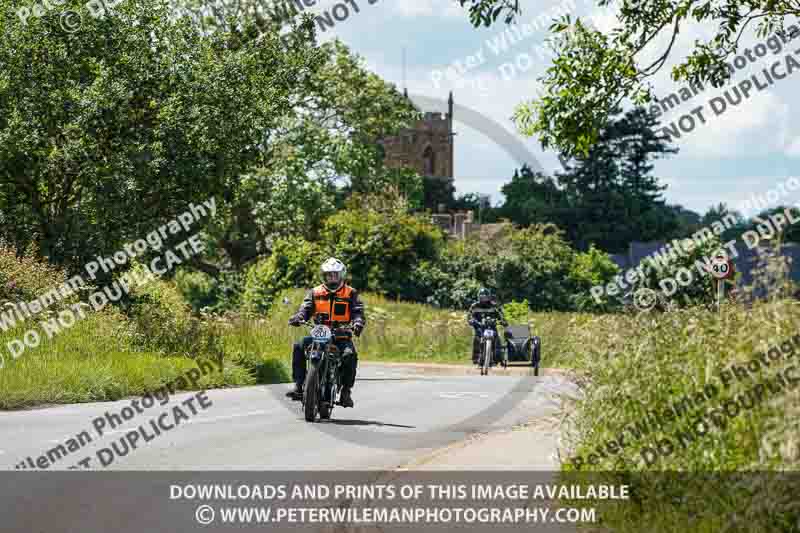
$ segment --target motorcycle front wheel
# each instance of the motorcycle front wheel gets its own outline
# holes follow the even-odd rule
[[[482,375],[488,375],[491,362],[493,355],[492,343],[489,339],[484,342],[484,354],[482,371]]]
[[[338,392],[338,387],[330,383],[324,384],[325,393],[325,397],[321,399],[319,407],[320,419],[330,419],[332,412],[335,399]]]
[[[306,422],[314,422],[316,419],[316,415],[319,404],[319,365],[310,364],[304,387],[304,413]]]

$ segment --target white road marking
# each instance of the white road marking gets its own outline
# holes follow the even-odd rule
[[[446,392],[442,393],[438,393],[440,397],[446,399],[463,399],[469,397],[485,398],[489,398],[489,394],[478,392]]]
[[[186,422],[181,422],[181,425],[198,424],[215,422],[223,420],[267,414],[274,411],[266,411],[262,410],[253,412],[227,415],[223,415],[214,417],[198,419],[199,420],[190,420]],[[106,435],[126,432],[135,429],[135,427],[129,427],[125,428],[117,429],[110,431],[104,432],[104,435]]]

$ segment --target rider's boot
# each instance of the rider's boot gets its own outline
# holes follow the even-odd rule
[[[354,403],[351,397],[351,390],[348,386],[342,389],[340,397],[340,402],[343,407],[353,407]]]
[[[302,400],[303,394],[303,387],[302,383],[296,383],[293,389],[286,393],[286,396],[294,400]]]

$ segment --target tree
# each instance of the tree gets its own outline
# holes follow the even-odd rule
[[[270,250],[266,242],[294,234],[313,240],[322,227],[323,219],[341,205],[345,197],[353,192],[370,193],[396,186],[414,208],[422,205],[422,179],[410,170],[384,168],[380,146],[373,140],[397,131],[418,117],[416,110],[395,88],[364,68],[363,60],[337,40],[318,46],[325,63],[310,77],[298,106],[298,113],[286,116],[280,131],[276,131],[269,146],[272,157],[265,166],[241,175],[239,189],[231,193],[229,205],[221,210],[222,217],[209,230],[210,241],[206,262],[194,265],[211,274],[221,266],[236,270]]]
[[[774,208],[764,210],[749,220],[745,220],[739,215],[740,222],[735,228],[731,228],[732,234],[735,230],[735,236],[738,237],[746,230],[756,230],[760,224],[764,227],[768,225],[775,229],[775,223],[772,222],[772,216],[779,214],[786,218],[785,212],[786,208],[791,210],[793,217],[797,217],[797,206],[778,206]],[[782,242],[789,242],[800,243],[800,225],[790,223],[788,219],[773,238],[778,239]]]
[[[441,203],[447,208],[453,205],[455,189],[452,180],[446,178],[430,176],[423,177],[424,197],[423,204],[425,208],[436,211]]]
[[[667,205],[666,208],[669,212],[671,216],[675,218],[677,225],[674,231],[666,236],[663,240],[670,240],[674,238],[682,238],[695,232],[705,225],[702,222],[703,218],[700,214],[687,209],[681,205]]]
[[[454,210],[459,211],[473,211],[474,220],[480,223],[494,223],[498,221],[499,209],[491,205],[490,197],[487,195],[483,195],[475,193],[467,193],[456,198],[450,207]]]
[[[560,211],[558,220],[568,237],[579,248],[586,251],[591,243],[610,252],[625,251],[632,240],[652,240],[661,238],[677,229],[677,221],[662,199],[661,194],[665,188],[651,174],[653,168],[651,161],[668,153],[676,152],[665,138],[657,138],[653,131],[656,121],[640,109],[633,109],[610,121],[601,129],[598,142],[592,146],[586,155],[579,154],[570,159],[562,158],[566,171],[557,174],[558,185],[565,199],[566,207]]]
[[[561,218],[566,199],[564,193],[560,189],[555,179],[539,172],[535,173],[526,164],[521,169],[515,170],[512,180],[501,188],[505,201],[499,210],[502,216],[519,225],[526,226],[537,223],[543,223],[552,222],[558,225],[562,222]]]
[[[247,28],[204,36],[186,19],[172,19],[169,4],[156,0],[130,0],[117,6],[114,13],[101,18],[86,17],[78,30],[70,34],[61,28],[57,10],[23,22],[15,15],[11,1],[2,0],[0,48],[0,156],[0,211],[16,213],[14,227],[3,226],[0,231],[22,249],[36,237],[40,254],[57,263],[79,266],[98,254],[111,255],[128,240],[139,238],[188,208],[189,202],[203,202],[214,196],[221,203],[232,198],[244,172],[257,165],[266,165],[275,156],[270,143],[289,117],[296,117],[307,88],[327,60],[313,44],[313,27],[297,25],[285,41],[270,33],[257,41],[241,39]],[[76,0],[69,0],[60,7],[79,12],[83,5]]]
[[[734,225],[723,232],[720,237],[723,243],[735,239],[739,239],[742,233],[748,229],[747,221],[741,213],[731,209],[724,203],[720,203],[708,209],[700,221],[699,227],[704,227],[709,226],[716,221],[721,221],[732,215],[736,221]]]
[[[554,147],[572,156],[577,151],[585,153],[600,137],[600,132],[607,118],[626,97],[637,105],[645,105],[654,99],[649,79],[662,69],[672,53],[676,38],[681,29],[693,23],[703,22],[716,28],[715,36],[705,42],[697,40],[691,53],[672,69],[672,79],[696,85],[708,83],[719,88],[731,75],[724,61],[737,53],[743,33],[755,22],[755,33],[760,37],[783,30],[785,21],[800,15],[800,4],[793,0],[777,0],[766,2],[754,0],[716,0],[698,3],[678,0],[622,0],[618,18],[621,26],[606,34],[588,27],[578,19],[573,21],[566,15],[550,27],[555,35],[551,41],[556,57],[542,80],[545,90],[541,100],[525,103],[516,110],[515,119],[519,128],[528,135],[538,135],[543,147]],[[518,0],[458,0],[463,7],[467,4],[473,26],[490,26],[502,13],[507,24],[522,12]],[[651,42],[664,31],[669,38],[665,47],[657,52],[653,61],[642,63],[643,56],[652,56]],[[800,33],[800,28],[792,24],[787,31],[791,39]],[[598,5],[608,6],[609,0],[599,0]]]

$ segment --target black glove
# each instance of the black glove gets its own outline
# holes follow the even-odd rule
[[[303,317],[297,314],[290,317],[289,321],[289,325],[292,326],[299,326],[303,321]]]
[[[364,324],[360,322],[356,322],[353,327],[353,330],[356,337],[360,337],[361,333],[362,333],[364,328]]]
[[[473,327],[475,327],[478,325],[478,321],[474,319],[470,319],[468,322],[469,325]]]

